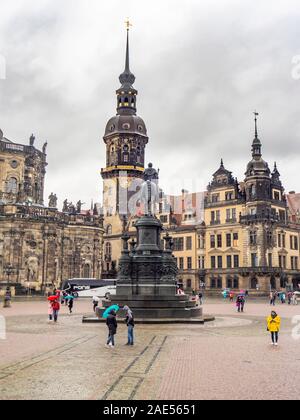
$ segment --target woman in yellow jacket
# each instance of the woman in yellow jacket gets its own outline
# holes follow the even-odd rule
[[[278,346],[278,340],[281,322],[281,319],[274,310],[273,312],[272,310],[271,314],[272,315],[267,318],[267,329],[270,333],[271,332],[272,343],[270,344],[277,346]]]

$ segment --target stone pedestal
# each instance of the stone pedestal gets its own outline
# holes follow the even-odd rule
[[[144,215],[135,224],[137,231],[137,243],[131,243],[130,250],[128,244],[129,236],[125,234],[123,237],[123,249],[119,264],[119,269],[116,296],[112,296],[109,301],[105,300],[103,303],[104,309],[113,304],[118,304],[120,307],[129,306],[137,319],[189,319],[202,317],[202,308],[197,306],[195,301],[190,301],[188,296],[184,295],[177,295],[177,268],[176,261],[172,253],[172,239],[167,235],[164,237],[166,247],[162,248],[161,240],[162,224],[157,218],[151,215]],[[101,316],[104,310],[99,309],[98,316]]]

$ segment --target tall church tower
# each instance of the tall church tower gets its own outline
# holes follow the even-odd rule
[[[106,168],[101,172],[104,183],[103,196],[104,217],[119,216],[127,216],[129,212],[128,202],[135,193],[139,184],[138,180],[142,179],[144,170],[145,160],[145,147],[148,142],[147,131],[146,126],[142,118],[137,115],[137,99],[138,91],[133,87],[135,80],[135,75],[130,71],[129,42],[129,29],[130,25],[127,21],[127,39],[125,69],[119,78],[121,86],[116,92],[117,98],[117,115],[113,117],[108,121],[105,132],[104,139],[106,146]]]
[[[118,261],[121,251],[121,237],[124,231],[132,227],[131,219],[139,213],[139,189],[142,183],[145,165],[145,148],[148,142],[147,130],[144,121],[137,114],[137,91],[134,87],[135,77],[130,69],[129,38],[130,23],[127,21],[127,39],[125,69],[119,78],[121,86],[116,92],[117,98],[117,114],[108,121],[105,132],[104,141],[106,148],[106,166],[101,172],[103,180],[103,206],[105,235],[104,233],[103,278],[115,278]]]

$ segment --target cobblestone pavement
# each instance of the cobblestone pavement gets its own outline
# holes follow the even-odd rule
[[[0,315],[5,316],[7,325],[7,340],[0,340],[0,399],[103,399],[107,400],[164,399],[178,400],[189,399],[299,399],[300,377],[300,342],[292,338],[292,317],[300,314],[300,307],[284,305],[275,308],[283,318],[279,348],[270,345],[270,337],[266,330],[265,319],[272,308],[264,301],[247,303],[245,314],[237,314],[233,305],[219,300],[205,302],[204,313],[217,315],[216,321],[205,325],[136,325],[136,345],[131,348],[126,347],[126,326],[119,322],[116,349],[108,349],[104,346],[107,333],[104,324],[82,324],[82,314],[91,314],[91,305],[89,301],[76,301],[75,315],[69,315],[66,307],[62,308],[59,324],[55,325],[47,321],[47,302],[15,302],[10,310],[0,309]]]

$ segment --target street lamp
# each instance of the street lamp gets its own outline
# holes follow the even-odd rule
[[[4,303],[3,307],[6,308],[10,308],[11,306],[11,298],[10,279],[10,274],[11,276],[14,272],[14,269],[12,265],[10,264],[6,266],[5,266],[3,270],[3,272],[7,275],[8,279],[8,286],[7,286],[5,295],[4,299]]]

